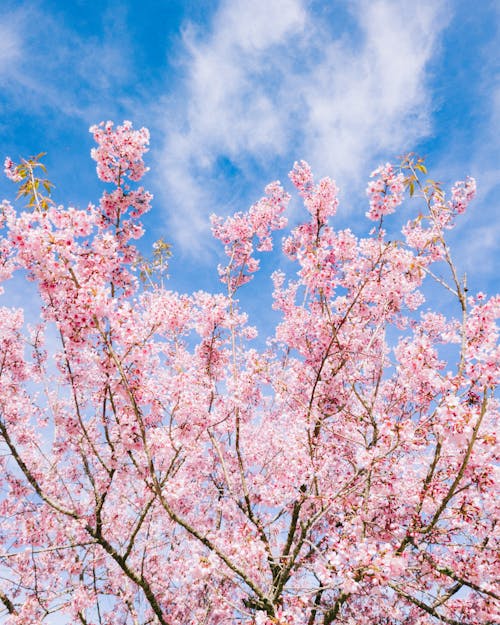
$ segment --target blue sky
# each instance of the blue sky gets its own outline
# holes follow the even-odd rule
[[[154,208],[145,220],[148,231],[143,250],[161,235],[173,244],[171,287],[188,291],[216,286],[215,267],[221,256],[209,233],[209,214],[244,210],[261,196],[264,185],[275,178],[284,181],[295,159],[307,159],[318,176],[331,175],[342,189],[337,224],[360,233],[367,232],[365,186],[371,169],[410,150],[425,156],[434,178],[449,184],[468,175],[476,176],[479,195],[453,236],[461,271],[469,272],[472,290],[498,291],[497,273],[499,226],[499,125],[498,36],[500,11],[495,0],[351,0],[227,0],[218,2],[205,0],[35,1],[2,2],[0,25],[0,156],[16,158],[44,151],[57,202],[82,206],[98,199],[102,189],[89,154],[93,142],[87,127],[102,120],[131,120],[136,127],[147,126],[151,132],[151,148],[147,160],[151,169],[143,183],[155,194]],[[0,181],[0,197],[13,197],[11,182]]]

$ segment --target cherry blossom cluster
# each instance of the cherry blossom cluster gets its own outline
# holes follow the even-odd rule
[[[337,256],[335,249],[336,235],[333,230],[328,224],[328,219],[335,215],[338,205],[338,190],[334,181],[329,178],[323,178],[316,185],[310,166],[304,161],[295,163],[289,177],[303,198],[305,207],[311,216],[310,221],[295,227],[290,236],[286,237],[283,242],[283,251],[290,259],[299,261],[301,268],[298,274],[308,288],[319,291],[326,297],[331,296],[335,288],[337,268],[336,262]]]
[[[329,218],[335,215],[338,205],[338,190],[334,181],[328,177],[324,178],[315,186],[314,179],[310,166],[306,161],[295,162],[289,177],[303,199],[306,208],[317,221],[320,224],[325,224]]]
[[[257,251],[272,251],[271,233],[275,230],[285,228],[287,221],[283,214],[291,198],[277,181],[266,186],[265,192],[266,196],[253,205],[246,213],[238,213],[225,219],[212,215],[211,220],[213,235],[225,245],[225,253],[230,259],[230,263],[226,267],[219,266],[219,274],[222,281],[226,283],[232,292],[251,279],[251,274],[256,272],[259,267],[259,261],[253,256],[254,248],[253,240],[255,236],[258,240]]]
[[[370,208],[366,215],[370,220],[378,221],[384,216],[393,213],[397,207],[402,203],[404,194],[404,175],[401,173],[396,173],[394,168],[389,162],[373,171],[370,177],[375,179],[368,184],[367,193],[369,200]]]
[[[133,130],[131,122],[126,121],[115,129],[112,121],[93,126],[89,129],[98,145],[98,147],[91,150],[91,156],[97,163],[97,173],[99,178],[105,182],[112,182],[119,185],[127,178],[133,181],[139,181],[147,170],[143,160],[144,153],[148,150],[149,140],[149,131],[144,128]]]
[[[444,251],[441,242],[441,228],[433,221],[429,227],[423,227],[421,219],[409,221],[403,228],[402,231],[405,237],[406,242],[410,247],[415,249],[429,257],[430,260],[435,261],[442,258]]]
[[[436,261],[444,257],[445,253],[444,237],[444,231],[454,228],[454,217],[464,212],[476,194],[476,184],[473,178],[469,177],[464,181],[456,182],[451,191],[451,199],[446,202],[444,198],[444,193],[440,196],[432,195],[429,199],[428,214],[420,214],[418,218],[407,222],[402,231],[409,246],[419,251],[420,262]]]
[[[456,182],[451,191],[451,200],[449,203],[450,208],[457,214],[462,214],[476,195],[476,184],[475,179],[471,177],[467,177],[466,181],[460,181]]]
[[[22,179],[20,175],[17,171],[17,167],[10,157],[6,157],[4,164],[4,172],[7,178],[14,182],[20,182]]]

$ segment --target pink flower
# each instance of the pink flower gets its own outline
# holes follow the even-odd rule
[[[12,161],[10,157],[6,157],[4,164],[4,172],[7,177],[14,182],[19,182],[23,179],[17,172],[17,168],[16,164]]]
[[[305,161],[295,162],[294,167],[289,174],[290,179],[298,190],[303,199],[306,207],[313,217],[315,217],[320,224],[325,224],[329,217],[335,215],[338,205],[338,190],[334,181],[328,177],[321,179],[317,185],[314,184],[314,178],[309,164]]]
[[[370,176],[376,179],[368,184],[367,193],[370,199],[370,210],[365,214],[368,218],[374,221],[378,221],[385,215],[393,213],[397,207],[402,203],[404,196],[404,177],[402,173],[395,174],[393,166],[389,162],[385,166],[381,166],[374,171]]]
[[[123,125],[113,128],[113,123],[109,121],[89,128],[99,146],[91,150],[91,157],[97,161],[97,173],[100,179],[106,182],[113,182],[120,185],[126,177],[137,182],[147,170],[142,159],[143,154],[148,151],[149,137],[149,131],[144,128],[137,130],[132,130],[132,123],[124,120]]]
[[[460,181],[456,182],[452,189],[452,199],[449,203],[450,208],[456,213],[460,214],[464,212],[469,204],[475,196],[476,192],[476,184],[475,179],[471,177],[467,177],[465,181]]]

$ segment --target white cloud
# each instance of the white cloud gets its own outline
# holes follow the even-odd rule
[[[0,28],[0,78],[3,88],[3,105],[10,110],[14,106],[33,115],[51,112],[96,122],[95,114],[107,104],[110,110],[114,110],[120,88],[132,76],[130,46],[126,30],[123,26],[124,17],[115,11],[112,18],[103,13],[102,20],[105,25],[110,24],[102,38],[83,36],[63,23],[36,2],[20,5],[3,13]]]
[[[2,42],[0,48],[0,78],[11,70],[13,64],[15,64],[21,55],[21,44],[19,34],[15,24],[4,23],[0,23],[0,41]]]
[[[442,25],[436,26],[436,3],[416,4],[409,23],[405,10],[390,1],[358,3],[357,15],[364,38],[358,49],[334,43],[327,47],[322,62],[302,90],[310,111],[306,134],[306,151],[315,162],[347,182],[358,175],[360,166],[375,155],[409,147],[430,130],[431,99],[425,84],[425,67],[432,55],[438,32]]]
[[[235,155],[242,149],[252,152],[267,146],[275,146],[282,140],[283,128],[282,117],[274,106],[273,90],[265,74],[275,74],[274,54],[279,59],[283,52],[280,48],[290,36],[302,30],[305,24],[305,13],[299,0],[260,0],[250,3],[243,0],[233,1],[222,6],[215,17],[211,34],[206,41],[199,41],[192,27],[185,31],[184,41],[190,58],[187,66],[189,103],[186,120],[192,133],[196,133],[209,150],[204,150],[208,159],[213,158],[217,150],[226,150]]]
[[[218,157],[228,157],[239,169],[244,179],[252,177],[251,167],[265,167],[266,160],[290,155],[289,159],[306,158],[321,175],[332,175],[343,184],[351,182],[375,156],[409,148],[430,130],[431,98],[426,85],[426,67],[435,50],[439,33],[446,24],[442,14],[443,2],[426,0],[416,4],[390,0],[362,1],[349,4],[352,16],[334,17],[326,25],[309,4],[300,0],[272,0],[253,2],[228,0],[220,5],[208,32],[201,34],[191,24],[185,31],[185,78],[176,97],[168,103],[165,115],[166,142],[161,160],[168,196],[175,199],[171,227],[176,240],[183,245],[198,247],[217,196],[216,174]],[[345,29],[346,18],[355,18],[357,33]]]

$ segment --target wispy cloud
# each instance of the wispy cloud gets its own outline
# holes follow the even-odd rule
[[[14,63],[19,59],[21,52],[20,38],[18,30],[14,23],[0,23],[0,40],[2,43],[0,47],[0,80],[7,74],[9,73]]]
[[[300,0],[257,1],[250,3],[240,0],[223,3],[214,18],[209,34],[202,35],[193,24],[188,25],[183,36],[185,80],[167,111],[165,129],[167,138],[161,161],[168,195],[182,212],[172,211],[171,221],[176,237],[182,245],[195,244],[207,225],[207,200],[207,182],[213,181],[217,157],[224,156],[241,166],[247,156],[262,160],[267,154],[282,153],[288,144],[286,124],[291,105],[287,105],[287,111],[280,111],[277,105],[287,77],[280,66],[286,58],[285,47],[290,39],[304,32],[307,15]],[[186,229],[186,217],[191,228]]]
[[[301,86],[310,113],[306,128],[306,151],[314,161],[344,180],[348,181],[359,174],[360,166],[384,152],[388,153],[410,147],[430,130],[432,103],[426,79],[426,67],[435,49],[437,37],[445,22],[436,19],[439,2],[415,4],[410,21],[403,3],[381,1],[357,3],[356,17],[363,36],[357,47],[342,41],[327,45],[321,63],[313,69],[312,80]]]
[[[217,176],[221,158],[228,160],[238,171],[242,180],[252,179],[254,170],[265,171],[265,163],[287,155],[287,160],[306,157],[320,174],[332,174],[343,184],[351,182],[375,156],[409,148],[430,130],[432,103],[426,79],[426,67],[436,49],[439,34],[446,24],[442,11],[443,3],[433,0],[413,4],[409,20],[406,2],[364,0],[349,4],[350,14],[331,15],[326,22],[302,0],[263,0],[251,3],[235,0],[222,2],[208,30],[200,33],[190,24],[184,34],[184,81],[164,111],[166,140],[161,160],[166,191],[174,208],[171,224],[176,239],[183,245],[198,248],[207,223],[207,214],[224,195],[217,186]]]
[[[109,106],[110,110],[117,110],[117,93],[124,99],[123,92],[120,88],[133,76],[132,61],[126,28],[119,28],[124,22],[114,11],[112,23],[107,27],[105,14],[102,19],[105,23],[103,36],[84,37],[76,30],[45,10],[37,2],[22,4],[12,10],[3,12],[0,28],[0,79],[3,88],[0,104],[10,109],[14,106],[22,111],[28,111],[32,115],[61,114],[93,121],[96,114]]]

